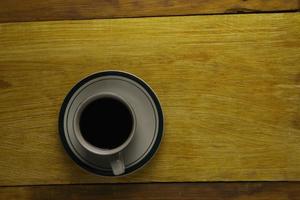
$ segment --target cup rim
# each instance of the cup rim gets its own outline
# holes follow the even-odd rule
[[[125,149],[129,144],[131,141],[134,135],[136,128],[136,117],[134,111],[132,107],[124,98],[117,94],[110,92],[102,92],[104,93],[99,93],[89,97],[84,101],[80,103],[75,112],[74,119],[74,130],[75,136],[78,141],[78,142],[83,148],[92,153],[97,155],[106,156],[113,155],[118,153]],[[84,139],[80,130],[80,118],[83,111],[90,103],[98,99],[105,98],[105,97],[109,97],[117,100],[124,104],[128,109],[129,110],[132,117],[132,129],[126,141],[117,147],[112,149],[104,149],[93,145]]]

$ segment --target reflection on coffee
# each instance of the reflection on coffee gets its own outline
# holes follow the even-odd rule
[[[121,101],[115,98],[109,97],[104,97],[95,100],[88,104],[84,109],[81,115],[79,124],[81,133],[84,139],[90,144],[102,149],[113,149],[123,144],[127,139],[129,137],[133,127],[133,117],[128,107]]]

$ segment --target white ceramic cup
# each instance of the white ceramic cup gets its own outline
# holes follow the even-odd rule
[[[122,175],[125,171],[125,167],[124,158],[122,152],[130,143],[134,135],[136,128],[136,117],[133,109],[129,103],[121,96],[114,93],[110,93],[106,92],[107,93],[102,93],[94,95],[88,98],[80,104],[76,111],[74,116],[75,124],[74,130],[75,132],[75,136],[79,142],[82,147],[91,153],[98,156],[105,156],[109,158],[111,167],[114,175]],[[100,99],[102,98],[111,98],[118,101],[123,104],[127,108],[130,113],[132,117],[132,126],[131,131],[128,135],[127,139],[123,143],[116,147],[112,149],[104,149],[93,145],[84,139],[80,127],[80,119],[81,115],[84,110],[88,105],[96,100]],[[101,133],[99,133],[99,134],[101,138]]]

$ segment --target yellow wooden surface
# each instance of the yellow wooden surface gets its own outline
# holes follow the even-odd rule
[[[296,180],[300,180],[300,14],[267,14],[154,18],[22,23],[0,24],[0,185],[54,184],[71,183],[179,181]],[[136,173],[124,178],[105,178],[89,174],[79,168],[65,153],[59,139],[57,127],[58,112],[64,97],[72,86],[83,77],[92,73],[109,69],[124,70],[138,75],[151,85],[160,98],[165,116],[165,135],[159,152],[149,165]]]

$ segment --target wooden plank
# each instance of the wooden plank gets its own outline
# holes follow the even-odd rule
[[[72,21],[0,24],[0,112],[0,185],[83,183],[116,182],[189,181],[283,180],[300,180],[300,25],[300,14],[278,14],[206,16],[106,20]],[[83,77],[95,72],[109,69],[117,69],[131,72],[146,80],[157,93],[162,103],[165,116],[165,135],[159,152],[149,165],[140,171],[127,177],[112,179],[91,175],[81,170],[68,158],[61,145],[57,130],[57,121],[59,109],[64,97],[73,85]]]
[[[247,200],[251,199],[260,200],[295,200],[299,199],[300,193],[300,182],[264,182],[262,183],[174,183],[161,184],[156,183],[150,184],[119,184],[97,185],[72,185],[50,186],[37,186],[15,187],[0,187],[0,196],[4,199],[32,200],[49,199],[67,199],[71,200],[84,199],[95,200],[99,198],[109,200],[125,199],[136,200],[144,199],[145,200],[155,200],[159,199],[172,200],[236,200]]]
[[[45,1],[35,0],[26,1],[22,0],[0,0],[0,22],[10,22],[50,20],[83,19],[108,18],[136,17],[151,16],[189,15],[194,14],[207,14],[230,13],[241,13],[264,12],[288,11],[300,9],[299,8],[298,0],[253,0],[249,1],[245,0],[212,0],[208,1],[204,0],[195,0],[191,1],[181,0],[49,0]]]

